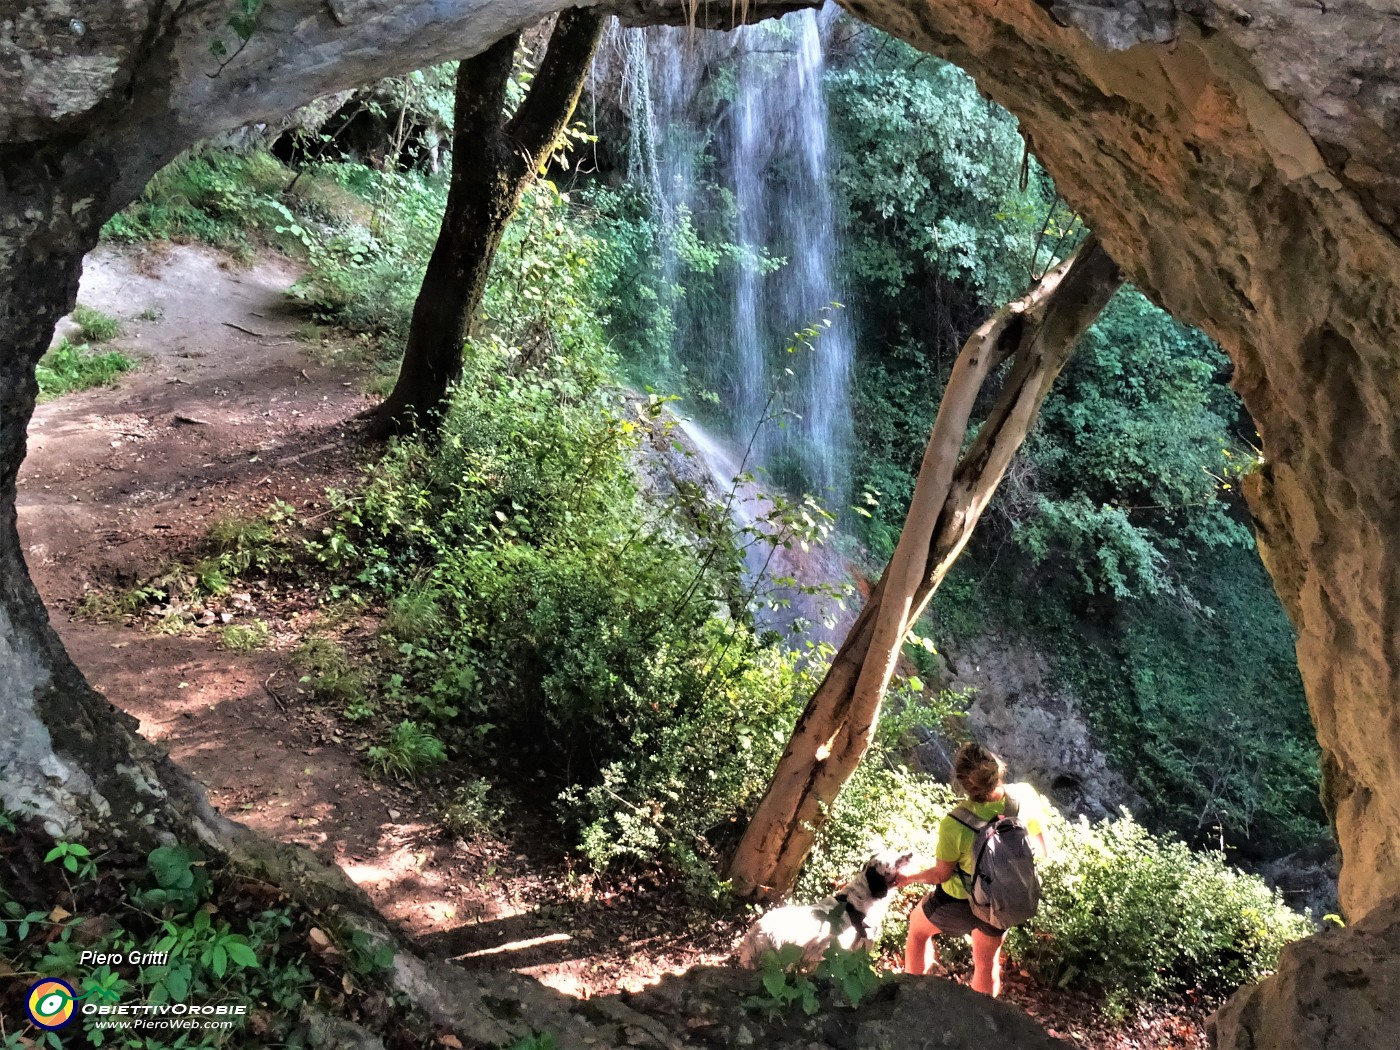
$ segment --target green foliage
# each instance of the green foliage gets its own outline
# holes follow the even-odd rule
[[[802,947],[790,944],[766,953],[759,961],[758,975],[762,993],[750,997],[744,1002],[747,1008],[778,1017],[796,1004],[809,1017],[821,1008],[823,996],[831,1003],[855,1008],[882,984],[882,976],[869,952],[847,950],[834,943],[825,951],[822,961],[808,974],[802,967]]]
[[[0,951],[16,971],[30,975],[63,977],[77,988],[80,996],[97,1002],[136,1001],[154,1004],[177,1002],[239,1002],[259,1005],[264,1026],[259,1033],[259,1045],[281,1042],[298,1022],[298,1011],[312,984],[311,974],[286,935],[293,922],[286,909],[258,910],[228,894],[219,908],[213,903],[214,885],[198,852],[182,845],[160,846],[148,855],[144,871],[104,870],[100,879],[86,851],[79,844],[59,842],[48,853],[65,870],[68,889],[63,909],[39,897],[40,889],[26,884],[23,897],[12,887],[0,885]],[[73,1023],[88,1045],[121,1047],[125,1050],[175,1050],[204,1043],[191,1041],[190,1034],[173,1031],[168,1038],[100,1028],[101,1015],[82,1015]],[[96,966],[81,961],[83,951],[124,958],[121,964]],[[243,1045],[250,1033],[234,1028],[215,1037],[219,1045]],[[166,952],[165,963],[127,962],[133,953],[146,957]],[[18,830],[10,825],[3,832],[13,835]]]
[[[84,879],[90,879],[96,876],[97,869],[88,849],[80,843],[70,842],[59,842],[44,856],[45,863],[60,863],[64,869]]]
[[[367,756],[374,774],[408,780],[412,780],[446,760],[446,749],[442,741],[412,720],[403,720],[393,727],[385,744],[372,746],[367,749]]]
[[[256,238],[278,240],[274,228],[286,221],[287,212],[277,197],[293,175],[267,152],[240,153],[228,150],[211,149],[183,154],[155,176],[138,199],[107,222],[103,229],[104,239],[131,242],[161,239],[202,242],[250,258]]]
[[[120,375],[133,369],[136,362],[119,351],[94,353],[85,345],[73,345],[65,339],[41,358],[35,369],[39,390],[39,401],[44,402],[72,393],[100,386],[112,386]]]
[[[998,502],[1002,513],[1016,525],[1015,541],[1036,565],[1053,560],[1056,569],[1075,572],[1089,593],[1109,593],[1119,599],[1181,591],[1171,568],[1186,565],[1201,552],[1225,547],[1252,548],[1251,534],[1239,521],[1232,501],[1237,477],[1253,460],[1232,436],[1231,421],[1239,412],[1235,396],[1212,380],[1226,359],[1204,335],[1173,322],[1136,291],[1124,291],[1112,301],[1071,358],[1058,393],[1046,402],[1040,425],[1027,447],[1028,466]]]
[[[550,1032],[544,1032],[522,1037],[510,1043],[506,1050],[557,1050],[558,1042]]]
[[[121,333],[122,328],[119,320],[94,308],[79,304],[72,313],[72,319],[80,327],[83,339],[93,343],[110,341]]]
[[[981,96],[971,78],[953,65],[921,56],[907,45],[889,42],[828,78],[833,133],[841,149],[834,179],[846,205],[851,274],[881,300],[896,300],[912,289],[922,295],[933,284],[936,299],[947,295],[946,283],[975,302],[998,303],[1019,295],[1032,274],[1044,268],[1046,244],[1042,238],[1037,256],[1037,236],[1053,201],[1053,193],[1038,165],[1031,162],[1026,189],[1020,188],[1024,147],[1013,116]]]
[[[267,512],[257,518],[223,517],[213,522],[205,534],[205,548],[210,557],[200,564],[211,585],[226,589],[230,579],[247,576],[272,576],[292,564],[298,548],[291,540],[289,533],[297,521],[296,508],[280,500],[274,502]],[[210,593],[220,593],[211,587]]]
[[[779,1015],[795,1004],[799,1004],[804,1013],[810,1016],[816,1013],[820,1007],[816,984],[801,968],[803,952],[801,945],[789,944],[776,951],[767,951],[759,961],[758,976],[764,994],[751,997],[745,1001],[746,1008],[763,1011],[771,1016]]]
[[[224,22],[224,27],[231,32],[236,41],[235,49],[231,54],[225,41],[217,37],[210,42],[209,51],[214,58],[221,61],[220,70],[246,45],[257,27],[258,16],[266,0],[232,0],[233,11]]]
[[[271,632],[267,624],[259,619],[251,623],[226,626],[219,631],[219,640],[222,647],[234,652],[249,652],[264,648],[271,638]]]
[[[450,802],[443,808],[440,819],[443,827],[449,834],[468,839],[498,834],[506,811],[490,798],[492,788],[490,782],[480,777],[455,788]]]
[[[409,641],[430,635],[443,626],[443,616],[438,596],[430,586],[423,584],[412,584],[390,600],[381,627],[385,634],[401,641]]]
[[[163,601],[166,595],[163,589],[148,584],[120,591],[103,588],[97,588],[84,591],[77,604],[75,611],[77,615],[100,621],[119,620],[132,615],[152,604]]]
[[[1044,895],[1037,917],[1010,933],[1006,947],[1011,957],[1047,984],[1085,988],[1103,996],[1114,1012],[1194,988],[1221,995],[1260,978],[1273,968],[1282,945],[1312,932],[1312,923],[1286,906],[1260,879],[1228,867],[1220,854],[1192,852],[1181,841],[1155,837],[1127,817],[1094,825],[1083,821],[1057,829],[1060,841],[1056,859],[1041,866]]]
[[[309,273],[292,288],[292,294],[305,303],[316,321],[361,332],[395,347],[405,338],[426,265],[436,241],[446,203],[447,181],[413,172],[377,171],[354,164],[324,164],[312,167],[308,176],[354,196],[371,212],[368,223],[353,209],[343,207],[323,221],[288,210],[274,231],[295,239],[308,257]]]
[[[305,638],[293,655],[293,664],[301,673],[300,681],[317,699],[342,707],[347,718],[357,720],[371,716],[377,708],[368,699],[363,676],[353,663],[344,648],[328,638],[314,636]]]
[[[848,951],[833,943],[825,953],[815,972],[817,979],[827,981],[835,992],[839,992],[846,1005],[855,1008],[882,984],[883,973],[876,966],[871,953],[863,951]]]
[[[181,845],[156,847],[147,857],[147,865],[156,885],[140,894],[138,900],[143,907],[160,909],[169,906],[190,911],[202,900],[210,882],[201,855],[191,849]]]

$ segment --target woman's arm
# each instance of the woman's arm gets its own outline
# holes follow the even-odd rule
[[[906,885],[918,883],[922,884],[939,885],[946,881],[953,876],[957,866],[956,861],[939,861],[931,867],[919,871],[896,875],[895,888],[900,888]]]

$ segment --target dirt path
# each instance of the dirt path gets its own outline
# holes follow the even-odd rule
[[[125,332],[113,344],[142,362],[117,388],[88,391],[40,406],[30,430],[30,452],[20,479],[20,528],[32,572],[68,650],[95,686],[140,721],[140,730],[204,783],[214,804],[259,831],[304,844],[341,864],[387,914],[423,940],[424,947],[468,965],[519,968],[575,995],[610,991],[658,972],[724,956],[732,930],[706,922],[697,935],[661,927],[654,915],[670,913],[646,886],[606,887],[570,875],[567,864],[527,832],[514,842],[446,840],[437,824],[435,799],[366,776],[356,731],[299,697],[288,654],[317,615],[315,596],[252,591],[248,603],[227,606],[240,620],[261,619],[274,630],[272,647],[246,654],[224,651],[211,630],[164,636],[138,624],[94,623],[72,615],[87,589],[130,586],[189,556],[216,516],[261,514],[275,499],[294,504],[305,519],[323,513],[325,487],[347,485],[367,456],[345,421],[368,405],[349,354],[325,346],[313,355],[291,333],[302,322],[283,294],[299,274],[284,260],[266,256],[245,270],[207,249],[178,246],[137,253],[98,250],[86,265],[79,301],[122,319]]]

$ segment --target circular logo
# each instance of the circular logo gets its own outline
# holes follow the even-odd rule
[[[26,1003],[26,1007],[29,1018],[37,1027],[48,1030],[54,1030],[64,1027],[72,1020],[75,1010],[76,992],[67,982],[57,979],[44,979],[31,986]]]

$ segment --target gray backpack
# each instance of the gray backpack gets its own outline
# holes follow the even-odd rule
[[[971,876],[959,869],[959,874],[968,890],[971,909],[976,917],[1001,930],[1006,930],[1033,917],[1037,912],[1041,894],[1041,888],[1027,829],[1019,819],[1019,803],[1007,793],[1004,813],[985,821],[963,805],[955,809],[949,815],[975,833],[972,852],[974,864]]]

